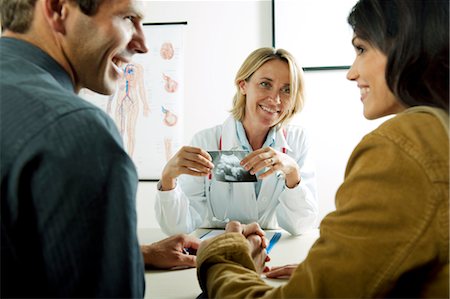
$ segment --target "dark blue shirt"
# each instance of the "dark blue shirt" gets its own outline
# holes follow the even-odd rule
[[[101,110],[75,95],[70,77],[59,64],[39,48],[20,40],[2,37],[0,41],[0,87],[1,227],[1,297],[143,297],[145,286],[143,261],[136,234],[136,212],[135,199],[138,180],[135,167],[123,148],[120,135],[112,119]]]

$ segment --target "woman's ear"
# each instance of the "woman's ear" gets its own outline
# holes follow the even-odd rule
[[[245,84],[248,83],[244,80],[240,80],[238,84],[240,89],[241,94],[246,95],[246,89],[247,85]]]
[[[45,13],[49,22],[50,26],[57,32],[62,34],[66,34],[65,23],[66,19],[67,21],[68,7],[69,4],[67,0],[45,0]]]

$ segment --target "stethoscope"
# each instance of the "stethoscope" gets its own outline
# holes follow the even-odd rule
[[[207,180],[208,187],[207,190],[207,204],[209,212],[211,216],[211,220],[213,224],[219,227],[225,227],[228,222],[231,220],[227,217],[228,215],[229,204],[227,203],[223,218],[216,217],[218,216],[215,214],[211,199],[210,198],[211,188],[212,174],[210,173]],[[222,149],[222,134],[219,139],[218,150],[221,151]],[[283,130],[283,134],[285,138],[287,137],[287,133],[284,127]],[[285,155],[287,151],[285,147],[282,147],[282,151]],[[239,150],[240,148],[236,146],[229,150]],[[232,187],[232,183],[228,183],[229,188],[229,192]]]
[[[227,216],[228,212],[229,204],[227,203],[225,211],[224,216],[223,218],[218,218],[215,213],[214,210],[211,199],[210,198],[212,177],[212,173],[210,173],[207,180],[208,187],[207,190],[208,194],[207,195],[208,208],[210,213],[212,217],[211,218],[212,223],[220,227],[225,227],[225,226],[230,220]],[[222,136],[220,136],[218,150],[221,151],[222,149]],[[229,188],[229,192],[232,187],[230,183],[228,183]],[[238,148],[234,148],[235,150]]]

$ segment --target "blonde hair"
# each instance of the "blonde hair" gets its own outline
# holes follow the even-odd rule
[[[294,57],[287,51],[283,49],[276,49],[269,47],[264,47],[254,51],[249,55],[241,66],[236,75],[235,79],[236,93],[233,99],[233,107],[230,111],[233,116],[236,120],[243,121],[245,115],[246,95],[241,93],[239,83],[244,80],[246,81],[265,63],[274,59],[278,59],[289,64],[290,82],[290,106],[288,107],[288,111],[284,116],[275,126],[282,126],[290,121],[294,115],[302,110],[304,105],[304,82],[302,69],[298,67]]]

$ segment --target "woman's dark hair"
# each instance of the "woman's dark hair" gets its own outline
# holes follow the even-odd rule
[[[403,103],[409,107],[423,105],[442,108],[448,111],[449,106],[449,0],[360,0],[353,8],[348,18],[348,22],[353,29],[356,36],[368,42],[373,46],[379,49],[387,56],[386,79],[388,85],[391,90]]]

